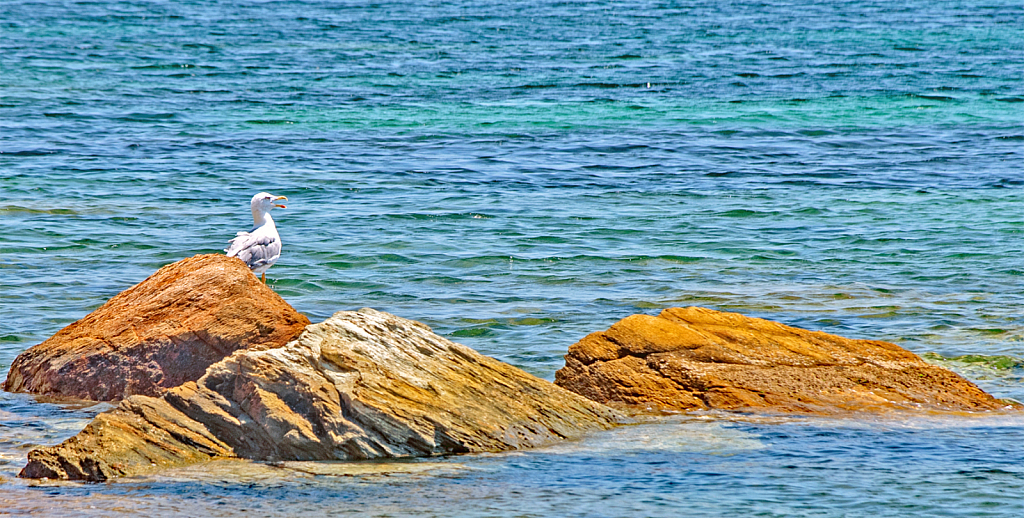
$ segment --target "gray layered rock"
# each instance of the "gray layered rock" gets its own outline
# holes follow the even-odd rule
[[[97,480],[148,472],[231,455],[258,460],[350,460],[420,456],[530,448],[611,427],[625,419],[617,412],[433,333],[426,325],[368,308],[355,312],[340,312],[321,323],[308,326],[299,338],[278,349],[240,350],[210,367],[200,379],[169,390],[160,398],[132,395],[113,411],[102,413],[80,434],[57,446],[33,450],[21,476]]]

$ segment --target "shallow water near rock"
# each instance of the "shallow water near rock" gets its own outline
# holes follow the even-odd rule
[[[273,289],[316,322],[339,310],[367,306],[425,322],[440,334],[551,380],[569,344],[632,313],[655,313],[669,306],[701,305],[851,337],[890,340],[966,375],[997,396],[1024,400],[1023,129],[1023,6],[1011,1],[763,3],[749,2],[361,2],[90,2],[46,5],[14,0],[0,3],[0,90],[0,375],[17,355],[173,260],[224,249],[228,239],[251,224],[246,201],[260,189],[289,197],[288,208],[275,212],[285,253],[268,274]],[[77,432],[101,406],[48,402],[20,394],[0,394],[0,514],[210,516],[328,514],[504,516],[578,515],[839,516],[1018,516],[1024,514],[1024,422],[1015,416],[876,419],[681,417],[625,428],[557,448],[511,454],[429,459],[430,469],[340,476],[290,471],[287,477],[199,473],[96,485],[31,483],[14,478],[32,446],[57,443]]]
[[[582,441],[531,451],[382,463],[283,463],[272,465],[242,461],[222,461],[170,471],[157,476],[124,479],[104,484],[17,482],[9,484],[4,497],[13,515],[69,508],[85,516],[102,516],[114,509],[125,515],[196,516],[244,516],[256,512],[269,516],[293,516],[297,513],[405,516],[435,515],[442,516],[631,516],[641,510],[650,516],[674,516],[682,510],[705,516],[765,515],[922,516],[965,516],[957,502],[971,501],[980,507],[977,516],[1014,515],[1021,510],[1020,496],[1024,483],[1019,474],[1021,416],[927,416],[844,419],[711,415],[671,417],[594,435]]]

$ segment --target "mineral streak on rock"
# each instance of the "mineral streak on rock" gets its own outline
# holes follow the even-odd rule
[[[137,396],[127,399],[116,411],[104,413],[77,436],[57,446],[33,451],[21,476],[101,480],[230,455],[259,460],[350,460],[496,451],[533,447],[612,427],[624,419],[619,413],[433,333],[426,325],[369,309],[354,312],[340,312],[320,324],[310,325],[298,339],[278,349],[238,351],[210,367],[201,379],[167,391],[160,399]]]
[[[775,322],[701,308],[667,308],[658,316],[632,315],[614,324],[607,331],[590,334],[570,347],[565,366],[556,373],[556,384],[602,403],[624,404],[641,410],[758,409],[780,412],[827,413],[908,408],[948,411],[973,411],[1003,409],[1008,406],[950,370],[925,363],[920,357],[889,342],[853,339],[791,327]]]
[[[239,349],[262,349],[279,347],[298,336],[310,322],[253,275],[241,260],[220,255],[200,255],[165,266],[142,282],[114,297],[93,312],[18,356],[13,363],[3,388],[8,391],[99,400],[118,400],[134,394],[157,396],[165,390],[199,378],[209,366]]]

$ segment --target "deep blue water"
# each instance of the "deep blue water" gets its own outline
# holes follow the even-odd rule
[[[260,190],[289,196],[289,207],[275,215],[286,248],[268,279],[286,300],[316,321],[338,310],[369,306],[426,322],[441,334],[551,380],[569,344],[630,314],[689,304],[739,312],[852,337],[890,340],[957,370],[998,396],[1024,399],[1024,4],[1016,1],[680,2],[198,2],[7,2],[0,10],[0,376],[15,356],[171,261],[223,249],[234,232],[249,227],[248,198]],[[1024,515],[1024,419],[1007,417],[866,420],[690,418],[627,428],[574,445],[528,453],[446,459],[438,469],[407,475],[260,479],[224,475],[97,485],[33,486],[13,478],[31,446],[56,443],[77,432],[99,408],[47,403],[21,394],[0,394],[0,511],[17,513],[230,516],[253,504],[268,513],[503,516],[532,515],[999,516]],[[1009,358],[971,363],[944,359],[963,355]]]

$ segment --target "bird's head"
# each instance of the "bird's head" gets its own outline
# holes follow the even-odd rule
[[[255,211],[259,211],[267,214],[273,207],[286,208],[286,206],[282,204],[276,204],[275,201],[288,199],[284,196],[276,196],[265,192],[261,192],[253,196],[251,203],[251,208]]]

